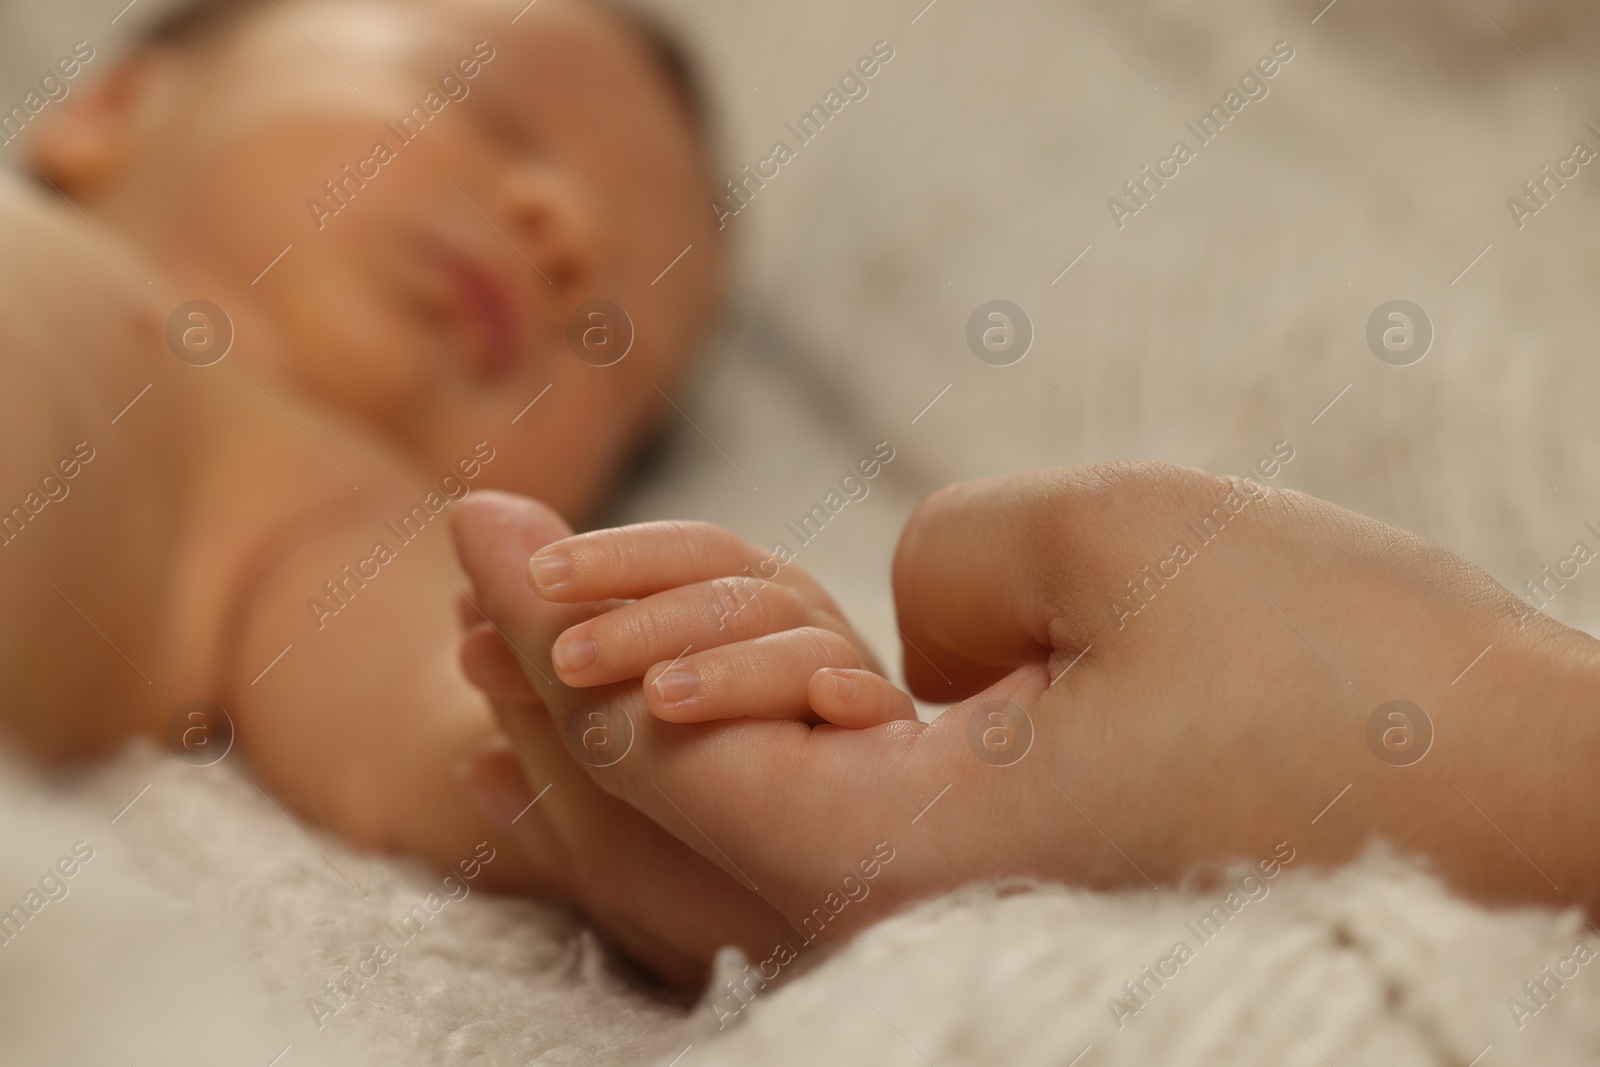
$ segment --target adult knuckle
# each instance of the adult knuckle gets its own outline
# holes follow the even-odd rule
[[[635,605],[620,613],[619,635],[627,649],[651,649],[659,646],[663,638],[663,626],[652,608],[641,605]]]
[[[616,531],[602,542],[604,549],[602,558],[596,561],[599,565],[611,567],[613,573],[628,575],[657,565],[663,554],[662,541],[673,543],[675,536],[666,523],[652,524]]]
[[[795,638],[797,659],[809,664],[826,664],[831,666],[856,667],[860,665],[860,658],[853,644],[841,634],[821,627],[807,626],[791,631]]]
[[[694,521],[680,521],[678,525],[684,542],[684,556],[696,570],[703,573],[724,570],[730,566],[730,560],[744,560],[750,557],[750,548],[746,542],[722,527],[709,523]]]
[[[669,520],[660,524],[661,539],[664,543],[670,557],[693,563],[700,557],[703,545],[705,524],[686,520]]]
[[[708,585],[710,594],[710,608],[719,627],[730,629],[736,636],[766,632],[769,608],[768,599],[770,584],[747,576],[735,575],[711,580]]]

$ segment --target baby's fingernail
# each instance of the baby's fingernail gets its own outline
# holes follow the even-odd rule
[[[834,697],[842,703],[852,702],[860,696],[860,684],[853,679],[845,675],[829,671],[826,674],[831,678]]]
[[[552,649],[552,658],[556,667],[563,672],[577,672],[587,669],[597,661],[598,653],[596,642],[590,638],[569,639],[563,638],[557,641]]]
[[[664,672],[655,679],[653,684],[664,703],[675,703],[693,696],[698,689],[700,680],[698,676],[693,670],[684,668],[674,668]]]
[[[474,754],[462,760],[457,772],[470,794],[487,815],[503,826],[509,825],[521,812],[525,811],[534,794],[508,741],[499,736]]]
[[[572,569],[571,559],[561,554],[540,554],[531,557],[528,565],[530,574],[537,587],[547,589],[558,585],[570,577]]]

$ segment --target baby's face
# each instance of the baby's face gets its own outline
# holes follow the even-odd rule
[[[259,329],[281,370],[317,399],[375,425],[444,474],[481,439],[498,451],[484,479],[542,497],[571,516],[595,504],[643,424],[655,414],[714,305],[720,246],[707,203],[707,166],[695,125],[640,37],[610,12],[565,0],[375,0],[281,0],[254,10],[220,37],[145,63],[115,158],[75,174],[50,138],[41,139],[40,168],[123,229],[185,285],[234,313],[242,350]],[[624,307],[636,335],[625,359],[607,368],[579,359],[568,344],[569,319],[593,299]],[[511,422],[548,385],[543,400]]]

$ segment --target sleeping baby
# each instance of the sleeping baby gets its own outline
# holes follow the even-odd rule
[[[496,834],[459,772],[499,732],[484,696],[466,681],[458,656],[461,621],[477,619],[439,517],[468,492],[496,486],[542,499],[575,524],[594,514],[679,382],[716,303],[722,261],[701,112],[686,68],[664,37],[631,13],[575,0],[209,0],[179,11],[119,60],[105,55],[1,151],[22,155],[32,182],[0,182],[0,341],[5,530],[0,546],[0,706],[12,742],[45,762],[103,754],[133,735],[164,736],[177,709],[205,700],[227,711],[254,780],[294,811],[364,846],[411,853],[451,869]],[[646,630],[650,616],[620,612],[564,639],[556,654],[563,675],[589,681],[644,675],[664,714],[691,720],[741,703],[751,715],[811,712],[849,722],[910,714],[833,602],[792,564],[773,581],[727,585],[749,553],[719,530],[668,523],[618,535],[607,596],[638,597],[676,586],[684,625]],[[540,848],[505,850],[483,876],[503,889],[558,892],[573,901],[640,960],[672,981],[694,981],[719,944],[762,948],[783,919],[748,888],[585,780],[560,736],[541,739],[555,787],[519,828],[562,814]],[[717,607],[745,645],[698,656],[689,616]],[[622,851],[654,872],[650,885],[619,881],[606,864]]]

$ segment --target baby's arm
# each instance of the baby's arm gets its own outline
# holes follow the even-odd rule
[[[883,678],[872,654],[822,587],[792,564],[782,564],[726,530],[703,522],[658,522],[581,534],[555,543],[535,554],[529,562],[529,576],[539,596],[556,603],[629,600],[560,634],[551,652],[561,682],[580,689],[643,677],[646,705],[655,716],[671,722],[700,722],[737,717],[804,718],[812,714],[841,726],[862,727],[915,716],[910,698]]]
[[[460,632],[452,583],[466,588],[451,566],[444,517],[405,544],[385,527],[386,516],[405,514],[408,479],[393,477],[388,487],[365,476],[343,514],[329,506],[300,528],[283,531],[277,558],[264,563],[241,604],[240,641],[228,664],[229,709],[237,720],[239,747],[266,789],[301,813],[367,847],[417,853],[448,869],[492,833],[457,780],[458,766],[496,732],[486,701],[463,678],[455,657]],[[502,850],[484,872],[495,885],[535,885],[545,877]],[[395,554],[389,562],[360,570],[380,541]]]

